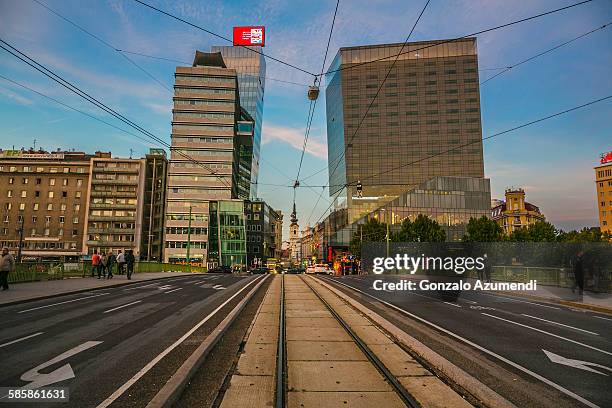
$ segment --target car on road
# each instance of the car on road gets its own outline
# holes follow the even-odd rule
[[[232,268],[228,266],[218,266],[208,270],[209,273],[232,273]]]
[[[266,274],[268,273],[268,269],[264,267],[260,267],[262,268],[254,268],[250,270],[250,272],[252,275],[257,274]]]
[[[333,274],[333,270],[326,265],[324,264],[318,264],[316,265],[307,267],[306,270],[306,274],[324,274],[331,275]]]

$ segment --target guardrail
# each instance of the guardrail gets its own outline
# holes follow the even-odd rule
[[[31,282],[35,281],[58,280],[70,278],[80,278],[90,276],[92,268],[90,261],[86,262],[62,263],[26,263],[16,264],[15,271],[9,273],[8,278],[9,283]],[[206,272],[208,268],[189,265],[149,262],[136,262],[134,266],[134,273],[175,272]],[[117,267],[115,263],[113,273],[117,275]]]

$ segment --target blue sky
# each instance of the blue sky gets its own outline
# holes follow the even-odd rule
[[[485,175],[491,178],[493,197],[502,198],[505,187],[525,187],[528,200],[541,208],[549,221],[564,229],[598,225],[593,168],[601,152],[612,149],[612,100],[485,142]],[[0,0],[0,37],[51,68],[166,141],[170,140],[171,94],[115,52],[81,32],[31,0]],[[612,93],[612,26],[508,72],[481,87],[483,131],[486,136]],[[234,25],[266,25],[266,53],[311,71],[319,72],[336,1],[269,0],[264,2],[242,1],[178,1],[149,0],[154,5],[230,38]],[[142,155],[152,146],[0,79],[0,144],[5,148],[37,145],[47,149],[110,150],[117,156]],[[78,1],[40,0],[119,49],[190,62],[195,49],[208,50],[211,45],[227,45],[221,40],[154,12],[130,0],[104,0]],[[299,86],[267,79],[265,99],[260,183],[289,185],[296,174],[308,111],[305,87],[313,81],[309,76],[268,59],[267,77],[304,84]],[[594,0],[586,5],[477,37],[480,68],[505,67],[612,21],[612,0]],[[414,41],[456,37],[573,3],[565,0],[432,0],[410,40]],[[425,1],[343,0],[340,5],[330,49],[329,65],[339,47],[403,41]],[[99,111],[0,50],[0,74],[118,125]],[[326,167],[325,107],[323,98],[319,100],[301,175],[307,176]],[[298,190],[298,213],[301,224],[314,223],[329,205],[327,191],[313,211],[320,188]],[[171,89],[176,63],[130,56]],[[260,185],[260,197],[289,215],[292,201],[292,189]],[[326,170],[306,182],[315,186],[327,183]],[[482,80],[495,71],[483,71]]]

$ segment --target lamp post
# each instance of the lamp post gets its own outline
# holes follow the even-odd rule
[[[25,217],[21,216],[20,229],[19,228],[20,235],[18,248],[17,259],[17,263],[21,263],[22,249],[23,238],[24,222],[24,218]]]

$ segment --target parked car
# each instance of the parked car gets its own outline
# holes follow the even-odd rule
[[[209,273],[232,273],[232,268],[228,266],[218,266],[208,270]]]
[[[253,274],[266,274],[268,273],[268,269],[264,267],[259,267],[261,268],[254,268],[250,270],[250,273]]]

